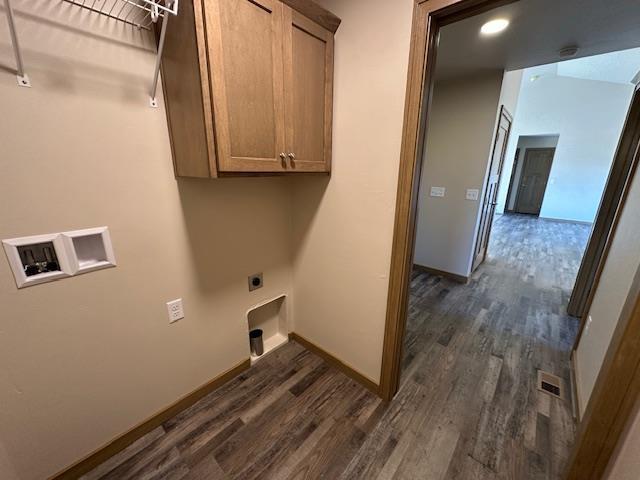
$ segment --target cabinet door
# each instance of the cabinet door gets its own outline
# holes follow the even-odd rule
[[[331,154],[333,72],[333,34],[285,5],[284,9],[285,27],[285,109],[287,154],[291,154],[287,160],[287,171],[314,172],[330,172]]]
[[[280,155],[284,151],[285,141],[284,121],[283,64],[283,5],[277,0],[208,0],[205,4],[210,69],[212,84],[219,172],[276,172],[284,170],[285,164]]]

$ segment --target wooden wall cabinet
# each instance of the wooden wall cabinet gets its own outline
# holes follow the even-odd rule
[[[176,176],[211,177],[242,175],[271,175],[304,172],[329,173],[331,165],[332,98],[333,82],[333,35],[340,22],[338,18],[307,0],[187,0],[180,3],[180,11],[167,29],[162,68],[163,86]]]

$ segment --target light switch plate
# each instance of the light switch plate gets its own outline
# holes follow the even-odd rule
[[[184,318],[184,312],[183,308],[182,299],[177,299],[166,303],[167,307],[169,319],[169,323],[173,323],[183,318]]]
[[[466,200],[477,201],[479,196],[479,190],[477,189],[467,189],[466,192]]]
[[[444,197],[445,195],[445,187],[431,187],[430,192],[430,196],[433,197]]]

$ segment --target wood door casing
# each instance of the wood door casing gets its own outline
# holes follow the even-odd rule
[[[547,184],[555,151],[555,148],[526,148],[515,203],[515,212],[527,214],[539,215]]]
[[[294,154],[287,159],[288,170],[303,172],[321,172],[330,170],[333,78],[333,34],[285,5],[284,9],[285,39],[284,43],[285,85],[286,154]]]
[[[489,172],[486,184],[483,200],[480,219],[474,252],[473,271],[485,260],[490,236],[491,228],[495,212],[499,184],[504,162],[508,140],[513,119],[511,115],[502,104],[501,108],[489,168]]]
[[[208,0],[205,5],[210,68],[212,81],[219,172],[275,172],[284,171],[285,166],[279,154],[285,150],[283,70],[283,5],[277,0]]]

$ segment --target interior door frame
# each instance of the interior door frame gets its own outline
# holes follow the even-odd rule
[[[513,123],[513,115],[506,109],[505,105],[501,105],[499,112],[493,144],[491,152],[491,159],[488,166],[488,172],[484,187],[484,194],[480,212],[481,218],[475,233],[476,237],[476,241],[474,245],[472,265],[472,272],[485,261],[487,254],[488,246],[497,202],[492,202],[490,215],[491,219],[488,223],[487,227],[487,245],[482,255],[482,260],[477,263],[478,247],[482,241],[482,229],[484,217],[484,207],[488,200],[491,174],[500,132],[500,126],[504,116],[509,123],[499,160],[497,187],[494,193],[494,200],[497,199],[508,143]]]
[[[442,26],[518,1],[514,0],[418,0],[414,3],[409,60],[392,248],[389,285],[380,382],[380,395],[387,400],[392,400],[399,387],[403,339],[408,310],[409,282],[412,267],[416,225],[417,197],[420,180],[424,142],[433,91],[438,32]],[[627,335],[616,335],[608,351],[606,362],[598,378],[585,415],[581,423],[564,480],[600,479],[622,434],[623,428],[629,421],[633,405],[640,396],[640,279],[635,290],[631,292],[628,301],[635,308],[626,308],[618,324],[618,330],[624,327]],[[640,114],[634,128],[640,133]],[[633,157],[638,158],[638,147]]]
[[[553,165],[553,160],[555,157],[556,147],[532,147],[530,148],[525,148],[523,156],[522,165],[520,172],[519,178],[518,187],[516,191],[516,197],[514,203],[514,208],[512,211],[515,213],[522,213],[517,211],[517,207],[518,201],[520,197],[520,189],[522,181],[522,177],[524,173],[528,153],[532,151],[540,151],[549,150],[553,151],[551,163],[549,167],[549,171],[546,178],[544,186],[543,197],[544,202],[544,196],[546,193],[546,189],[548,185],[548,181],[550,176],[551,169]],[[540,214],[542,203],[540,209],[536,215]]]
[[[521,147],[516,147],[516,151],[513,159],[513,163],[505,202],[505,210],[504,208],[505,213],[513,213],[513,209],[509,209],[509,201],[512,194],[513,184],[515,177],[518,161],[520,155]]]

